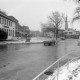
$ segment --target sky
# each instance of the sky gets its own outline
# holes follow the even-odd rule
[[[39,24],[44,23],[46,23],[48,19],[46,18],[50,15],[52,14],[50,13],[57,11],[65,13],[68,17],[69,21],[73,16],[74,11],[77,6],[76,3],[71,0],[66,0],[68,1],[62,0],[0,0],[0,9],[1,9],[7,12],[8,15],[11,15],[18,19],[20,24],[22,25],[29,26],[30,29],[33,30],[39,30],[41,29],[41,25]],[[79,27],[74,26],[73,28],[79,29],[80,31]]]

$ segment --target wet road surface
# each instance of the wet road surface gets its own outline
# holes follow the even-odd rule
[[[62,41],[58,44],[55,46],[45,46],[42,44],[29,44],[23,45],[25,44],[19,45],[20,44],[16,45],[0,45],[0,70],[1,68],[0,73],[0,80],[31,80],[36,76],[42,71],[54,62],[59,58],[64,55],[65,55],[65,49],[68,50],[72,47],[74,47],[76,45],[77,41],[75,40],[76,41],[72,40],[68,40],[70,41]]]

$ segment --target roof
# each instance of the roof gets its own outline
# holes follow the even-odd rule
[[[9,18],[16,21],[17,23],[18,21],[15,17],[11,16],[8,16]]]
[[[5,12],[0,11],[0,15],[12,21],[17,22],[18,22],[18,20],[12,16],[8,16]]]

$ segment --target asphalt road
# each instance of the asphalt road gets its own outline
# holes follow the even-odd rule
[[[0,46],[0,65],[1,63],[0,67],[1,71],[0,69],[0,80],[31,80],[36,76],[42,71],[54,62],[59,58],[64,55],[65,55],[66,51],[71,51],[69,50],[73,49],[74,45],[75,47],[77,42],[76,40],[74,41],[75,40],[70,40],[68,41],[62,41],[58,44],[55,46],[45,46],[42,44],[33,44],[23,45],[25,44],[21,45],[5,45]]]

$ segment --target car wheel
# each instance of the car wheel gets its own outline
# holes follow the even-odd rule
[[[44,46],[47,46],[49,44],[45,43],[44,42]]]

